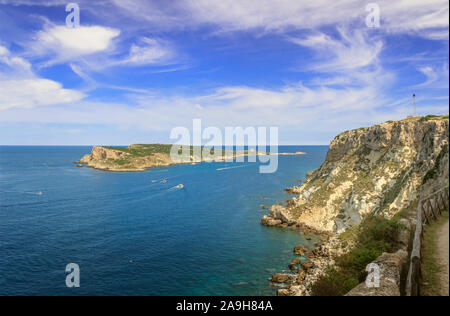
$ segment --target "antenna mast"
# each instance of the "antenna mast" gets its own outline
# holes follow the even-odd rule
[[[414,92],[413,97],[414,112],[414,116],[416,116],[417,109],[416,106],[416,95]]]

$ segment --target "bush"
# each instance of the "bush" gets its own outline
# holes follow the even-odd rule
[[[365,270],[366,266],[377,258],[384,252],[391,252],[395,251],[398,234],[404,227],[393,220],[388,220],[380,216],[375,216],[369,218],[362,222],[356,235],[355,245],[350,252],[337,258],[335,267],[330,269],[313,285],[312,292],[312,296],[342,296],[346,294],[357,285],[365,280],[367,273]]]
[[[359,281],[349,274],[346,274],[345,271],[339,271],[333,268],[330,268],[325,275],[315,282],[313,289],[313,296],[343,296],[360,283]]]
[[[359,245],[364,246],[372,246],[372,248],[377,247],[375,242],[382,242],[383,246],[381,248],[385,249],[385,251],[392,251],[395,245],[399,231],[404,228],[397,221],[393,220],[388,220],[383,217],[379,216],[375,216],[367,219],[363,224],[363,228],[361,232],[358,237],[358,241]]]

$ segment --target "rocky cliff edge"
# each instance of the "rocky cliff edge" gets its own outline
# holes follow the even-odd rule
[[[399,121],[392,121],[366,128],[362,128],[341,133],[332,141],[325,161],[318,169],[310,173],[304,183],[299,187],[289,188],[289,192],[296,195],[284,205],[275,205],[270,208],[270,214],[263,217],[262,224],[270,226],[281,226],[301,224],[320,231],[340,233],[357,224],[366,216],[381,214],[387,218],[391,218],[400,210],[422,197],[447,184],[449,177],[449,156],[448,152],[449,126],[448,116],[429,116],[425,117],[412,117]]]

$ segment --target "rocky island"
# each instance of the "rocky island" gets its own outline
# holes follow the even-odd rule
[[[305,230],[322,235],[322,242],[314,249],[295,249],[295,254],[308,256],[307,263],[291,270],[284,279],[284,287],[278,291],[278,295],[311,295],[311,287],[326,270],[334,264],[334,260],[352,249],[352,245],[345,242],[344,236],[355,227],[361,227],[368,219],[376,217],[391,219],[425,196],[447,185],[449,180],[449,116],[438,116],[431,115],[424,117],[412,117],[399,121],[389,121],[375,126],[348,131],[340,134],[331,142],[325,162],[316,170],[309,173],[305,182],[300,186],[295,186],[286,190],[295,196],[282,205],[278,204],[270,207],[270,213],[260,220],[263,225]]]
[[[75,161],[76,164],[85,164],[89,167],[101,170],[115,172],[136,172],[145,171],[149,168],[162,167],[183,163],[189,163],[193,164],[213,160],[210,156],[206,158],[195,154],[197,148],[203,151],[204,147],[198,147],[190,146],[190,156],[185,162],[174,162],[171,158],[170,153],[173,145],[159,144],[137,144],[126,147],[94,146],[91,153],[86,155],[79,161]],[[303,152],[289,153],[269,153],[250,150],[235,151],[227,150],[221,150],[216,154],[220,157],[218,161],[224,161],[230,159],[235,159],[241,157],[264,155],[278,155],[282,156],[293,155],[303,155]],[[215,149],[210,149],[212,155]],[[180,154],[182,150],[180,146],[179,150]]]

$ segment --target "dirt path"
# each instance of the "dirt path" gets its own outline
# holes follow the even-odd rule
[[[442,265],[443,269],[440,274],[441,290],[441,296],[449,296],[449,222],[448,220],[439,231],[438,234],[438,253],[439,263]]]

